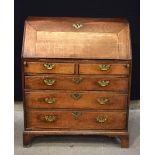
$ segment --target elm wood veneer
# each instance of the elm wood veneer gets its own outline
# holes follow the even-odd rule
[[[79,64],[79,73],[82,74],[110,74],[108,75],[113,74],[120,75],[118,74],[128,75],[129,73],[129,69],[127,65],[128,64],[108,64],[110,63],[106,64],[108,63],[104,64],[103,63],[101,64]],[[102,64],[103,66],[105,65],[109,66],[109,70],[108,70],[105,72],[104,73],[102,69],[101,71]]]
[[[85,18],[70,18],[64,17],[56,18],[52,17],[46,18],[40,18],[30,17],[25,23],[25,31],[23,45],[23,57],[26,58],[67,58],[98,59],[118,59],[120,60],[131,59],[130,35],[129,34],[129,25],[127,21],[119,19],[114,20],[112,19],[105,19],[97,18],[99,19]],[[76,26],[73,26],[79,24],[80,29]]]
[[[54,65],[52,71],[51,69],[47,69],[46,66],[46,65],[44,67],[45,62],[27,62],[25,67],[24,68],[24,72],[27,73],[34,73],[32,74],[39,73],[49,73],[64,74],[74,74],[75,70],[75,69],[74,65],[76,64],[70,63],[56,63],[52,64]],[[49,66],[49,68],[52,67],[52,66]],[[48,62],[47,64],[48,65]]]
[[[103,64],[103,63],[101,64],[79,64],[79,73],[82,74],[113,74],[120,75],[118,74],[128,75],[129,73],[129,69],[127,65],[128,64],[113,64],[109,63]],[[54,63],[54,66],[52,70],[48,69],[45,68],[44,63],[46,62],[27,62],[25,67],[24,68],[24,72],[27,73],[34,73],[32,74],[39,73],[49,73],[66,74],[74,74],[74,65],[76,64],[70,63]],[[105,72],[104,73],[101,69],[102,65],[107,65],[111,68]]]
[[[124,111],[127,107],[127,97],[129,97],[125,94],[116,93],[93,91],[94,92],[87,91],[81,92],[83,91],[77,92],[70,92],[62,91],[56,92],[52,91],[48,91],[40,92],[42,91],[36,92],[32,91],[30,92],[25,92],[25,100],[27,104],[27,108],[46,109],[66,109],[64,108],[70,109],[74,108],[79,109],[117,109],[124,109]]]
[[[129,142],[128,129],[128,115],[130,96],[131,66],[131,49],[129,25],[127,21],[123,19],[84,18],[54,17],[29,17],[25,23],[24,35],[23,39],[22,58],[23,91],[24,109],[24,123],[23,142],[24,146],[28,146],[33,138],[37,136],[52,135],[105,135],[120,138],[122,147],[128,147]]]
[[[49,129],[47,128],[56,129],[67,129],[65,128],[72,129],[86,129],[112,129],[125,129],[126,125],[126,113],[124,112],[98,112],[78,111],[49,111],[51,112],[47,111],[28,111],[27,114],[27,128],[30,128],[36,130],[37,128],[44,129]],[[103,122],[105,121],[106,123]]]
[[[128,89],[128,78],[113,77],[95,76],[67,76],[61,75],[63,76],[57,75],[59,76],[50,75],[46,76],[42,75],[43,76],[25,76],[25,89],[30,89],[34,90],[43,89],[65,90],[66,90],[69,88],[71,89],[69,90],[74,90],[78,91],[83,90],[101,90],[118,91],[122,91],[126,92]],[[45,80],[49,81],[54,80],[54,84],[50,85],[45,84],[44,80]],[[99,81],[108,82],[107,86],[102,86],[97,82],[101,82]],[[77,84],[75,81],[74,83],[74,79],[76,80],[80,79],[80,82]]]

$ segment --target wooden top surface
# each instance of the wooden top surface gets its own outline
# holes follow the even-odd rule
[[[23,42],[22,56],[25,58],[66,58],[89,59],[119,59],[126,60],[131,59],[131,49],[130,40],[129,25],[127,21],[122,19],[114,19],[92,18],[82,18],[60,17],[30,17],[25,21],[25,26]],[[80,24],[81,26],[78,30],[72,24]]]

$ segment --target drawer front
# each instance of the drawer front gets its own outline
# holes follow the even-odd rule
[[[109,74],[124,75],[128,75],[129,73],[129,64],[79,64],[79,73],[82,74]]]
[[[47,91],[45,92],[26,92],[25,95],[25,100],[27,104],[26,106],[29,108],[35,108],[40,109],[44,108],[51,109],[58,108],[63,109],[67,108],[80,109],[126,109],[127,103],[127,95],[121,94],[112,93],[100,92],[61,92],[59,91],[55,92],[51,92]]]
[[[40,62],[26,62],[26,65],[24,65],[24,72],[27,73],[53,73],[60,74],[58,73],[63,74],[74,74],[75,67],[74,67],[75,65],[71,63],[56,63]]]
[[[128,78],[124,78],[100,77],[85,77],[82,76],[78,77],[60,76],[25,76],[25,88],[28,89],[45,89],[64,90],[100,90],[119,91],[123,91],[127,92],[128,88]]]
[[[74,111],[75,112],[69,111],[63,112],[57,111],[53,112],[45,111],[31,111],[27,112],[27,128],[31,128],[36,129],[34,128],[47,129],[65,128],[72,129],[125,129],[126,127],[126,112],[92,112]]]

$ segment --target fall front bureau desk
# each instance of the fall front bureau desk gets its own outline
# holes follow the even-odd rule
[[[129,25],[127,21],[122,19],[83,18],[55,17],[29,17],[25,23],[22,54],[23,82],[24,118],[24,125],[23,142],[25,146],[29,144],[32,138],[37,136],[52,135],[96,135],[116,137],[120,138],[121,146],[124,147],[128,147],[128,115],[130,95],[131,63],[131,51]]]

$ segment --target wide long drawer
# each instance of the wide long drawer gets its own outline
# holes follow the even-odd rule
[[[126,109],[127,105],[127,95],[123,94],[113,93],[104,92],[100,91],[86,91],[82,92],[68,91],[69,92],[63,91],[46,91],[42,92],[38,91],[36,92],[25,92],[25,95],[26,107],[31,108],[44,109],[42,108],[53,109],[67,109],[71,108],[76,109]]]
[[[54,129],[59,128],[78,129],[125,129],[126,127],[126,112],[94,112],[74,111],[65,111],[67,112],[59,111],[28,111],[27,114],[27,128],[38,129],[36,128],[45,129]]]
[[[66,90],[101,90],[116,91],[120,91],[127,92],[128,90],[128,78],[107,77],[99,76],[98,77],[92,76],[82,76],[78,77],[72,76],[58,76],[50,75],[48,76],[25,76],[25,89],[43,89]]]

